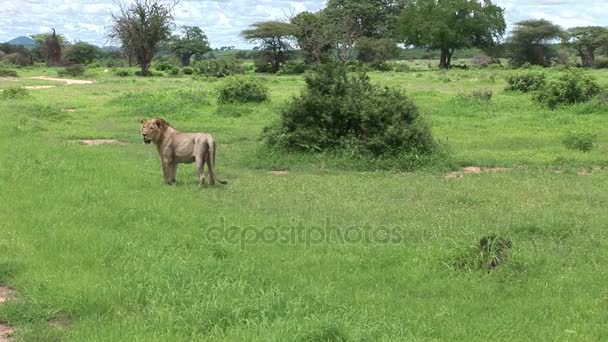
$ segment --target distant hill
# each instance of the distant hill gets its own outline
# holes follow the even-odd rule
[[[22,45],[25,47],[31,47],[35,46],[35,41],[28,37],[22,36],[9,40],[7,43],[14,45]]]

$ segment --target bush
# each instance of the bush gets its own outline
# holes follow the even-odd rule
[[[403,63],[395,63],[394,66],[394,71],[397,72],[407,72],[411,71],[411,67],[407,64]]]
[[[29,96],[29,93],[27,89],[19,87],[11,87],[3,89],[0,93],[0,98],[5,99],[12,99],[21,98]]]
[[[523,73],[518,73],[506,75],[505,78],[508,84],[507,90],[515,91],[528,92],[537,90],[541,88],[545,85],[546,81],[546,74],[539,72],[527,72]]]
[[[159,71],[170,71],[176,67],[175,64],[167,61],[161,61],[154,64],[154,68]]]
[[[348,150],[354,153],[366,154],[376,156],[397,156],[406,153],[413,153],[420,155],[433,153],[436,146],[429,127],[418,118],[418,109],[408,97],[398,90],[379,87],[371,84],[368,76],[363,73],[356,76],[349,76],[345,66],[333,64],[321,65],[317,71],[305,76],[306,88],[299,97],[293,98],[282,112],[280,120],[273,125],[264,129],[262,139],[269,145],[287,149],[313,152],[337,150]]]
[[[490,102],[493,95],[493,94],[492,90],[486,89],[484,90],[476,90],[472,91],[469,93],[459,93],[456,98],[467,102],[484,103],[488,103]]]
[[[78,76],[82,76],[85,72],[85,68],[83,65],[79,64],[76,64],[65,67],[65,69],[61,70],[58,71],[58,75],[63,77],[66,76],[71,76],[73,77]]]
[[[391,64],[387,63],[381,63],[377,64],[372,64],[371,67],[376,70],[382,72],[386,72],[393,71],[393,67]]]
[[[180,68],[178,67],[174,67],[170,69],[169,70],[170,75],[175,76],[179,75],[180,73]]]
[[[608,68],[608,58],[604,58],[600,57],[596,59],[593,65],[593,68],[598,69],[604,69]]]
[[[306,64],[302,62],[294,62],[292,63],[287,63],[281,66],[280,70],[279,70],[278,74],[285,75],[289,75],[302,74],[307,71],[308,68]]]
[[[566,148],[574,150],[578,150],[584,152],[588,152],[592,150],[597,136],[588,132],[569,132],[562,141]]]
[[[182,70],[182,72],[186,75],[191,75],[195,72],[194,71],[191,67],[184,67]]]
[[[218,103],[236,103],[259,102],[263,102],[269,99],[269,88],[258,81],[251,79],[236,77],[234,78],[230,78],[219,88]]]
[[[18,77],[18,75],[16,71],[14,70],[4,69],[0,69],[0,77]]]
[[[126,77],[131,75],[130,74],[128,70],[119,70],[115,72],[115,75],[122,77]]]
[[[565,73],[558,78],[549,82],[539,91],[535,94],[534,99],[538,102],[552,109],[562,105],[566,105],[588,101],[600,92],[600,87],[593,78],[577,70],[572,70]]]
[[[194,67],[197,73],[205,76],[212,77],[216,77],[220,78],[244,73],[241,62],[233,58],[224,58],[222,59],[215,59],[203,60],[196,63]]]

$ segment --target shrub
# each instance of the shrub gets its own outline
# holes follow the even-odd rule
[[[411,71],[411,67],[407,64],[403,63],[395,63],[394,66],[394,71],[397,72],[407,72]]]
[[[545,85],[546,81],[546,74],[539,72],[527,72],[523,73],[518,73],[506,75],[505,78],[508,84],[507,90],[515,91],[528,92],[537,90],[541,88]]]
[[[0,98],[5,99],[12,99],[21,98],[29,96],[29,93],[27,89],[20,87],[11,87],[3,89],[0,93]]]
[[[78,76],[82,76],[85,72],[85,68],[83,65],[79,64],[76,64],[65,67],[65,69],[61,70],[58,71],[58,75],[63,77],[66,76],[71,76],[73,77]]]
[[[608,68],[608,58],[604,58],[600,57],[596,59],[593,65],[593,68],[598,69],[604,69]]]
[[[170,69],[169,70],[170,75],[176,76],[180,74],[180,68],[178,67],[174,67]]]
[[[0,77],[18,77],[18,75],[16,71],[15,70],[5,69],[0,69]]]
[[[233,58],[224,58],[222,59],[215,59],[203,60],[196,63],[194,67],[197,73],[205,76],[212,77],[223,77],[240,74],[244,73],[241,62]]]
[[[347,150],[375,156],[396,156],[404,153],[427,154],[433,152],[436,146],[429,127],[418,118],[418,109],[408,97],[398,90],[379,87],[371,84],[368,76],[364,73],[354,76],[349,76],[344,65],[329,64],[320,66],[317,71],[305,76],[306,88],[299,97],[293,98],[282,112],[280,119],[273,125],[264,129],[262,138],[268,145],[294,150],[314,152],[318,151]]]
[[[219,89],[218,99],[219,103],[236,103],[259,102],[266,101],[269,97],[269,91],[268,87],[256,80],[238,77],[233,78],[229,78]]]
[[[534,99],[538,102],[552,109],[561,105],[565,105],[588,101],[600,92],[600,87],[592,77],[588,76],[581,72],[576,70],[572,70],[565,73],[558,78],[549,82],[539,91],[535,94]]]
[[[588,152],[592,150],[594,146],[595,141],[597,137],[593,134],[588,132],[569,132],[563,139],[562,141],[566,148],[574,150],[578,150],[584,152]]]
[[[195,72],[194,71],[191,67],[184,67],[182,70],[182,72],[186,75],[191,75]]]
[[[381,63],[377,64],[372,64],[371,67],[376,70],[382,72],[386,72],[393,71],[393,67],[391,64],[387,63]]]
[[[119,70],[115,72],[115,75],[122,77],[126,77],[131,75],[130,74],[128,70]]]
[[[280,70],[279,70],[278,74],[285,75],[289,75],[302,74],[307,71],[308,68],[306,64],[302,62],[294,62],[292,63],[287,63],[281,66]]]
[[[486,103],[490,102],[493,95],[493,94],[492,90],[486,89],[482,90],[474,90],[468,93],[460,93],[457,95],[457,99],[463,100],[467,102]]]
[[[467,247],[459,250],[455,256],[451,258],[449,265],[455,269],[468,272],[480,270],[491,271],[508,261],[513,244],[511,240],[492,234],[485,236],[481,237],[477,245]]]
[[[175,64],[172,63],[167,61],[161,61],[156,63],[155,62],[154,68],[159,71],[170,71],[176,67]]]

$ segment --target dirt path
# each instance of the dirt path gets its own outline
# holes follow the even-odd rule
[[[28,77],[31,79],[37,79],[51,81],[59,82],[63,82],[67,85],[76,84],[90,84],[94,83],[94,81],[86,80],[64,79],[60,78],[54,78],[46,76],[36,76],[34,77]]]
[[[14,328],[6,324],[0,323],[0,342],[13,342],[12,336],[15,332]],[[14,296],[14,290],[10,288],[6,287],[0,287],[0,304],[4,303],[9,300]]]

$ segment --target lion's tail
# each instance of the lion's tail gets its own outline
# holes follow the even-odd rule
[[[225,185],[229,183],[228,182],[224,180],[217,178],[215,170],[215,166],[216,154],[215,156],[216,149],[216,145],[215,140],[212,140],[212,141],[209,147],[208,161],[209,167],[213,174],[215,179],[218,182]]]

